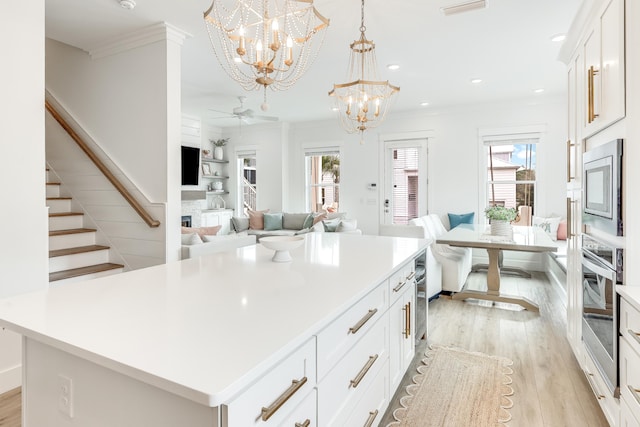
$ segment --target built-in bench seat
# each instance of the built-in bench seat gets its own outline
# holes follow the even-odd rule
[[[567,289],[567,240],[557,240],[555,243],[557,244],[558,248],[557,252],[547,252],[545,258],[545,271],[551,283],[557,286],[563,293],[566,301]]]

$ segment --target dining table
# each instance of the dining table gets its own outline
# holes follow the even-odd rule
[[[515,304],[519,305],[528,310],[538,312],[538,305],[523,296],[509,295],[502,293],[500,289],[501,281],[501,265],[502,251],[547,252],[557,252],[557,246],[546,232],[539,227],[525,226],[512,226],[510,235],[492,235],[490,227],[482,224],[461,224],[436,238],[436,243],[457,247],[487,249],[489,260],[487,268],[487,290],[469,290],[466,286],[459,292],[452,295],[452,299],[461,300],[470,298]]]

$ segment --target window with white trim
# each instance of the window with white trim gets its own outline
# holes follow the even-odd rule
[[[257,159],[255,151],[238,153],[237,161],[238,181],[238,213],[242,213],[247,214],[247,210],[257,210],[257,195],[258,191],[257,172]]]
[[[319,212],[326,211],[331,212],[338,211],[340,199],[340,151],[336,148],[325,148],[323,149],[311,149],[305,150],[305,195],[306,205],[311,212]]]

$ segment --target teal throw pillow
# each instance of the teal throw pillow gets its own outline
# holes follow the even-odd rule
[[[450,228],[452,229],[456,227],[461,224],[474,224],[474,218],[475,212],[465,214],[456,214],[448,213]]]
[[[283,213],[264,213],[264,230],[267,231],[282,230],[283,224]]]
[[[313,213],[310,213],[305,219],[302,226],[302,229],[306,229],[310,228],[313,224],[314,217]]]
[[[321,221],[323,222],[324,230],[326,232],[336,232],[336,230],[341,220],[340,218],[336,218],[334,219]]]

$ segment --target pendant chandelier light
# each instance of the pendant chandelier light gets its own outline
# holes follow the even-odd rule
[[[366,39],[365,32],[366,28],[364,24],[364,0],[361,1],[361,9],[360,39],[351,43],[350,64],[348,71],[348,83],[335,84],[329,95],[335,97],[335,109],[338,113],[343,127],[348,133],[361,132],[361,144],[365,129],[376,127],[383,121],[393,99],[393,95],[399,92],[400,88],[391,84],[387,81],[380,81],[377,72],[378,68],[375,53],[375,44],[371,41]]]
[[[324,38],[324,29],[328,27],[330,21],[320,14],[313,5],[313,0],[213,0],[209,9],[204,12],[204,18],[215,55],[224,70],[246,90],[255,90],[264,89],[264,103],[261,108],[266,111],[266,89],[284,90],[294,85],[306,71],[316,57]]]

